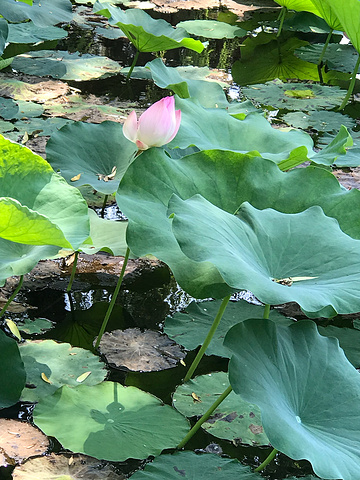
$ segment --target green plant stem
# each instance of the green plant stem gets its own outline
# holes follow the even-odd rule
[[[16,288],[6,303],[2,309],[0,313],[0,319],[6,311],[8,307],[17,294],[21,288],[23,283],[24,275],[21,275],[20,278],[18,286]]]
[[[130,253],[129,247],[127,247],[122,267],[118,281],[116,286],[111,300],[106,313],[95,345],[96,350],[99,346],[100,342],[106,328],[107,324],[112,312],[117,297],[121,287],[122,282],[125,272],[129,257]]]
[[[274,448],[268,456],[260,465],[260,466],[255,469],[254,472],[259,472],[263,470],[275,457],[278,451],[278,450]]]
[[[322,64],[325,53],[331,38],[333,31],[333,29],[331,29],[328,35],[317,63],[319,78],[320,83],[323,83],[322,70],[321,72],[322,66]]]
[[[68,293],[71,291],[72,285],[75,277],[78,258],[79,253],[80,252],[76,251],[74,261],[72,265],[72,269],[68,285],[66,291]]]
[[[265,304],[264,312],[263,317],[265,319],[269,319],[270,309],[270,304]]]
[[[104,214],[106,205],[107,204],[108,196],[109,195],[105,195],[104,198],[104,199],[101,211],[101,218],[104,218]]]
[[[130,78],[134,68],[136,65],[139,55],[140,52],[138,51],[137,50],[133,60],[132,65],[131,63],[130,69],[127,75],[126,80],[127,82]]]
[[[283,6],[280,12],[278,19],[280,22],[280,23],[277,35],[275,36],[279,37],[282,31],[283,24],[286,16],[287,10],[288,9],[284,6]]]
[[[355,84],[356,80],[356,76],[359,68],[360,62],[360,54],[358,54],[358,58],[353,72],[351,81],[346,95],[342,103],[338,109],[339,110],[343,110],[345,107],[353,91]]]
[[[221,403],[231,392],[233,387],[229,386],[219,397],[207,411],[196,423],[184,438],[178,445],[177,447],[178,449],[183,448],[186,444],[193,436],[199,429],[204,422],[211,416],[214,411]]]
[[[222,317],[228,303],[230,299],[230,295],[223,299],[212,325],[199,351],[191,365],[184,379],[184,382],[190,380],[194,372],[202,358],[213,337]]]

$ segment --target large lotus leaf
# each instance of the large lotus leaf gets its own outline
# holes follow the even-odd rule
[[[77,187],[89,184],[96,190],[105,194],[111,194],[115,192],[123,175],[134,157],[137,147],[124,137],[121,124],[114,122],[104,122],[100,124],[93,124],[77,122],[70,125],[65,126],[53,135],[48,142],[46,147],[47,159],[55,170],[60,170],[61,174],[68,182]],[[114,166],[117,170],[114,178],[112,175]]]
[[[0,238],[0,286],[4,285],[6,279],[12,276],[19,275],[23,275],[30,272],[40,260],[54,257],[58,252],[60,248],[51,245],[41,246],[24,245]]]
[[[292,130],[284,132],[273,128],[263,115],[252,114],[247,116],[244,120],[239,120],[231,116],[223,109],[219,108],[207,109],[203,107],[196,100],[176,98],[176,105],[181,111],[182,115],[180,128],[176,136],[169,145],[173,148],[186,148],[191,145],[196,145],[200,150],[217,149],[229,150],[243,153],[252,151],[259,152],[262,157],[278,162],[286,159],[298,152],[297,147],[301,147],[301,155],[304,161],[308,160],[307,155],[312,152],[313,143],[311,137],[302,131]]]
[[[278,4],[291,10],[302,11],[307,11],[315,14],[320,16],[318,11],[316,7],[313,3],[312,0],[275,0]]]
[[[328,68],[348,73],[353,72],[358,56],[357,52],[353,46],[349,44],[329,44],[326,49],[326,51],[323,59],[323,63],[326,64]],[[300,58],[309,62],[317,63],[322,52],[324,44],[313,44],[311,45],[304,46],[295,50],[295,54]]]
[[[1,136],[0,141],[1,156],[0,165],[0,190],[3,196],[9,197],[14,199],[35,212],[46,217],[62,231],[66,239],[75,249],[89,237],[89,221],[87,204],[77,189],[70,187],[60,175],[54,172],[50,165],[42,158],[23,146],[13,143]]]
[[[68,33],[63,29],[55,26],[41,27],[32,22],[26,22],[28,23],[13,24],[9,24],[9,31],[8,42],[13,43],[35,43],[42,42],[48,40],[58,40],[67,37]]]
[[[215,20],[190,20],[186,21],[183,21],[177,24],[177,28],[180,27],[185,29],[189,34],[197,36],[201,36],[207,38],[217,39],[228,38],[243,37],[247,35],[247,31],[241,28],[237,25],[230,25],[230,24]]]
[[[283,174],[273,162],[257,157],[230,152],[215,151],[199,152],[179,160],[171,159],[160,149],[153,149],[141,153],[130,166],[122,180],[117,195],[117,204],[129,219],[127,234],[127,241],[133,253],[138,256],[151,253],[168,264],[184,289],[191,292],[193,296],[198,298],[211,296],[211,290],[205,286],[210,284],[210,270],[214,275],[214,283],[224,286],[223,281],[208,264],[201,264],[191,261],[183,254],[174,238],[167,212],[167,205],[173,192],[185,199],[199,193],[214,204],[230,213],[234,213],[243,201],[248,201],[256,207],[261,209],[269,207],[287,213],[299,212],[313,205],[320,205],[327,215],[335,217],[340,223],[342,230],[349,235],[360,240],[360,192],[356,190],[349,191],[342,189],[339,183],[331,173],[321,168],[312,167],[296,169]],[[222,297],[230,292],[225,288]]]
[[[32,118],[25,120],[18,120],[13,124],[17,132],[14,132],[14,136],[20,137],[26,134],[29,136],[33,135],[40,136],[50,136],[57,132],[61,127],[68,124],[73,123],[72,120],[56,117],[58,118]],[[11,139],[9,135],[7,136]]]
[[[261,423],[261,415],[257,406],[244,401],[232,391],[202,426],[204,430],[218,438],[226,439],[231,441],[235,444],[267,445],[269,441],[263,430]],[[208,410],[229,385],[228,375],[224,372],[218,372],[196,377],[182,385],[178,386],[173,396],[173,404],[178,411],[187,417],[191,417],[196,416],[200,417],[205,414]]]
[[[327,23],[333,30],[343,31],[344,29],[341,24],[335,13],[330,6],[330,5],[325,2],[321,0],[311,0],[311,1],[318,11],[317,15],[320,15]]]
[[[6,19],[12,22],[21,22],[30,18],[37,26],[41,27],[53,25],[63,22],[70,22],[73,16],[72,7],[70,0],[33,0],[32,5],[27,4],[22,2],[20,3],[14,0],[2,0],[0,8],[0,15],[4,16]]]
[[[42,398],[36,406],[34,413],[34,423],[48,435],[54,436],[62,443],[63,447],[101,459],[112,461],[123,461],[129,458],[145,459],[150,455],[159,455],[164,448],[175,448],[189,430],[188,423],[184,417],[171,407],[162,403],[159,399],[134,387],[124,387],[118,383],[104,382],[97,385],[89,387],[85,385],[74,388],[65,386],[58,390],[53,395]]]
[[[97,2],[94,7],[94,11],[103,15],[110,19],[110,23],[119,27],[133,44],[138,51],[143,52],[155,52],[182,47],[186,47],[199,53],[204,49],[204,45],[200,41],[188,37],[186,31],[182,28],[173,28],[167,21],[160,19],[154,19],[144,11],[140,9],[134,9],[122,10],[121,8]]]
[[[16,56],[11,64],[14,69],[30,75],[43,76],[49,76],[66,80],[82,81],[108,77],[109,76],[118,74],[122,67],[116,62],[106,57],[93,55],[89,54],[69,53],[65,51],[39,50]]]
[[[296,78],[300,80],[313,80],[317,81],[319,78],[317,67],[311,63],[299,58],[294,55],[294,50],[308,43],[295,37],[289,38],[286,42],[279,45],[279,41],[274,34],[273,39],[270,43],[267,38],[265,44],[260,44],[251,37],[244,42],[245,47],[242,51],[241,59],[235,62],[232,67],[231,73],[235,82],[241,85],[257,84],[276,79],[284,80]]]
[[[319,326],[318,329],[320,334],[327,337],[333,337],[338,339],[340,345],[349,361],[358,369],[360,366],[360,351],[359,347],[360,343],[360,331],[355,329],[345,328],[340,328],[335,326],[331,326],[323,327]]]
[[[20,351],[21,357],[24,363],[26,374],[26,383],[32,387],[25,387],[22,391],[21,396],[21,400],[34,402],[45,396],[53,394],[57,389],[64,385],[75,387],[82,383],[86,385],[95,385],[103,381],[107,374],[104,364],[100,361],[100,358],[89,351],[81,348],[73,347],[67,343],[58,343],[52,340],[45,340],[41,341],[28,341],[20,346]]]
[[[215,206],[199,195],[184,201],[174,194],[169,203],[169,214],[173,215],[173,232],[184,254],[194,261],[211,263],[216,266],[224,280],[231,287],[237,290],[248,289],[263,303],[273,305],[296,301],[308,316],[320,316],[331,317],[338,313],[353,313],[360,310],[360,299],[353,295],[354,289],[360,288],[360,241],[352,239],[342,232],[336,220],[325,216],[321,208],[314,206],[298,214],[284,214],[272,209],[258,210],[246,202],[240,208],[236,217]]]
[[[355,167],[360,165],[360,141],[359,132],[351,131],[351,135],[353,142],[352,144],[348,143],[346,145],[346,151],[339,155],[334,163],[339,166],[346,167]],[[330,134],[324,134],[318,141],[319,146],[321,146],[325,143],[330,141],[331,143],[335,141],[335,138]]]
[[[253,473],[248,466],[243,465],[236,459],[225,458],[212,454],[203,454],[199,455],[189,451],[183,451],[168,455],[161,455],[153,460],[153,462],[146,464],[144,470],[140,470],[131,476],[132,480],[178,480],[180,476],[186,480],[261,480],[262,478],[259,474]]]
[[[44,102],[50,99],[57,98],[62,95],[66,95],[69,91],[68,85],[59,81],[55,86],[52,80],[44,80],[44,83],[36,84],[32,84],[18,80],[12,76],[0,73],[0,95],[13,98],[16,100],[40,102]]]
[[[31,245],[53,245],[66,248],[71,248],[71,244],[66,239],[60,228],[45,216],[22,205],[16,200],[6,197],[0,197],[0,237],[4,239],[19,243]]]
[[[282,30],[289,30],[293,32],[316,33],[323,34],[327,34],[330,32],[330,28],[324,19],[317,16],[309,12],[303,11],[301,12],[293,12],[285,17],[283,25]],[[277,22],[270,22],[270,27],[278,27],[280,22],[276,21]]]
[[[360,12],[360,2],[357,0],[349,0],[345,3],[341,0],[324,0],[324,3],[328,5],[334,14],[335,14],[357,51],[360,52],[360,31],[358,27],[359,26]]]
[[[217,313],[222,301],[216,300],[217,301],[193,302],[185,309],[185,313],[176,312],[172,317],[167,317],[165,324],[164,331],[171,339],[182,345],[189,350],[193,350],[197,347],[202,344]],[[223,315],[220,323],[206,351],[206,355],[215,355],[228,358],[230,356],[229,352],[223,345],[224,338],[228,330],[234,325],[249,318],[253,318],[262,317],[265,307],[247,303],[244,299],[236,302],[230,302],[227,306]],[[293,321],[285,317],[275,310],[271,310],[269,319],[285,324],[289,324]]]
[[[6,20],[2,18],[0,18],[0,56],[1,56],[5,48],[7,42],[8,34],[8,24]]]
[[[0,97],[0,105],[1,117],[6,120],[10,120],[23,118],[36,117],[42,115],[44,110],[41,104],[33,102],[19,100],[15,102],[13,99]]]
[[[265,105],[270,105],[274,107],[289,110],[315,110],[319,108],[330,109],[342,102],[345,92],[336,86],[326,86],[315,84],[293,83],[284,83],[279,80],[263,84],[253,85],[242,89],[244,95],[253,100]]]
[[[350,117],[339,112],[327,112],[325,116],[323,111],[318,111],[314,110],[307,114],[304,112],[292,112],[288,113],[282,117],[287,124],[297,128],[305,129],[310,128],[320,132],[333,132],[339,130],[339,125],[343,125],[348,128],[352,128],[356,125],[356,121]]]
[[[0,329],[0,349],[1,355],[0,380],[2,387],[0,391],[0,408],[8,407],[14,404],[19,400],[21,392],[25,385],[25,380],[26,376],[23,361],[22,361],[16,341],[9,337]]]
[[[229,365],[229,378],[234,391],[247,401],[255,403],[260,407],[264,429],[274,447],[294,459],[306,459],[310,461],[316,474],[323,478],[354,480],[358,478],[360,455],[359,431],[360,427],[360,406],[359,402],[360,388],[359,374],[346,358],[336,339],[322,338],[313,322],[302,321],[288,327],[277,327],[272,321],[255,319],[245,321],[231,329],[226,336],[225,343],[234,353]]]

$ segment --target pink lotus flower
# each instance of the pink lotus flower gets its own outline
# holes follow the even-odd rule
[[[123,132],[125,137],[132,142],[136,144],[139,150],[145,150],[152,147],[160,147],[168,143],[174,138],[178,131],[181,119],[181,110],[175,110],[175,100],[173,96],[168,96],[155,103],[151,106],[137,120],[136,112],[132,111],[126,120],[123,125]]]

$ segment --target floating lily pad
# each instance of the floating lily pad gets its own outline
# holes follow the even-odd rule
[[[336,70],[348,73],[353,73],[358,56],[356,49],[351,44],[329,44],[326,49],[326,51],[322,62],[330,69]],[[324,46],[323,44],[314,44],[310,45],[304,46],[295,50],[295,55],[304,60],[317,64]]]
[[[104,382],[95,386],[90,386],[83,385],[76,388],[63,387],[50,396],[41,399],[34,409],[34,422],[48,435],[54,436],[62,443],[63,447],[101,459],[112,461],[123,461],[129,458],[145,459],[150,455],[159,455],[164,448],[174,448],[188,432],[189,428],[187,420],[173,408],[164,404],[157,398],[134,387],[124,387],[118,383]]]
[[[345,480],[353,480],[357,479],[360,456],[360,442],[358,433],[360,428],[360,405],[358,401],[360,390],[359,374],[346,358],[335,339],[322,337],[313,322],[305,321],[298,322],[288,327],[280,327],[268,320],[256,319],[243,322],[232,328],[226,336],[225,343],[234,353],[229,365],[229,378],[234,391],[247,401],[255,403],[260,407],[263,427],[273,447],[294,459],[306,459],[310,461],[316,474],[322,478],[341,478]]]
[[[141,52],[155,52],[182,47],[186,47],[199,53],[204,49],[204,45],[200,41],[188,37],[186,31],[182,28],[173,28],[167,21],[160,19],[154,19],[148,14],[140,9],[130,9],[126,10],[106,4],[104,9],[104,4],[97,2],[94,7],[94,11],[105,16],[109,19],[110,24],[117,25],[134,45],[137,50]]]
[[[54,25],[63,22],[67,23],[71,21],[73,16],[72,11],[72,6],[70,0],[34,0],[31,2],[18,2],[14,0],[2,0],[0,10],[0,14],[10,21],[15,23],[30,19],[38,26],[42,28],[46,26]]]
[[[203,342],[216,315],[220,307],[221,301],[217,300],[197,303],[193,302],[185,309],[185,313],[176,312],[172,317],[167,317],[164,329],[164,332],[172,339],[189,350],[193,350]],[[206,351],[206,355],[215,355],[228,358],[230,356],[229,352],[223,345],[224,338],[228,330],[234,325],[246,319],[261,317],[264,312],[264,307],[251,304],[243,300],[235,302],[230,302],[227,306],[217,329]],[[270,310],[270,318],[275,321],[285,324],[289,324],[293,321],[285,317],[275,310]]]
[[[347,191],[342,188],[337,180],[330,172],[315,167],[295,169],[285,174],[272,162],[250,155],[244,155],[239,153],[215,151],[199,152],[178,160],[169,158],[162,150],[153,149],[144,152],[131,164],[123,178],[116,196],[120,210],[129,218],[127,233],[127,240],[132,252],[138,257],[151,253],[169,265],[175,276],[187,291],[191,291],[195,298],[205,298],[211,296],[212,289],[205,286],[212,284],[224,287],[221,298],[230,293],[214,269],[208,264],[200,264],[192,261],[183,254],[174,238],[167,212],[167,205],[172,194],[175,193],[185,199],[199,193],[216,205],[230,213],[234,213],[244,201],[248,201],[256,207],[261,209],[269,207],[287,213],[296,213],[314,205],[320,205],[327,215],[335,217],[339,222],[343,231],[354,238],[360,238],[360,221],[358,216],[360,212],[360,191]],[[211,270],[214,275],[210,281]]]
[[[37,318],[33,320],[29,319],[30,318],[26,318],[20,322],[16,323],[20,331],[24,332],[27,334],[41,334],[50,329],[54,327],[54,323],[49,320],[44,318]]]
[[[242,204],[236,216],[219,209],[199,195],[184,201],[174,194],[169,203],[168,215],[174,214],[172,228],[181,249],[191,260],[199,262],[210,262],[215,266],[226,283],[235,290],[248,289],[263,303],[273,305],[296,301],[308,316],[319,316],[331,317],[338,313],[352,313],[360,311],[360,300],[353,296],[353,289],[360,288],[360,242],[349,237],[341,231],[336,220],[325,216],[321,208],[316,206],[297,214],[284,214],[272,209],[258,210],[246,202]]]
[[[106,57],[98,56],[89,54],[69,53],[65,51],[39,50],[16,56],[11,65],[14,69],[30,75],[45,76],[67,80],[83,81],[96,79],[118,74],[122,67],[116,62]]]
[[[44,27],[40,27],[32,22],[25,22],[27,23],[13,24],[9,23],[9,31],[8,42],[13,43],[35,43],[42,42],[48,40],[58,40],[67,37],[68,33],[63,29],[58,27],[52,26]]]
[[[117,367],[125,367],[130,370],[135,371],[157,371],[175,367],[179,361],[185,357],[185,353],[171,340],[165,335],[149,330],[142,331],[136,327],[124,330],[116,330],[104,333],[100,345],[100,349],[105,358],[108,363]]]
[[[287,124],[297,128],[305,129],[310,128],[314,129],[320,132],[327,132],[336,131],[339,129],[339,125],[343,125],[348,128],[352,128],[356,125],[356,121],[350,117],[339,112],[327,112],[325,116],[323,112],[314,110],[307,114],[304,112],[290,112],[282,117]]]
[[[10,120],[16,118],[17,115],[19,111],[19,107],[15,101],[9,98],[5,98],[1,97],[0,100],[0,107],[1,117],[6,120]]]
[[[235,444],[266,445],[270,442],[263,430],[260,411],[257,406],[244,401],[232,391],[202,426],[204,430],[218,438],[230,440]],[[200,417],[207,412],[207,411],[229,385],[228,375],[224,372],[219,372],[200,376],[183,384],[178,386],[173,396],[173,403],[176,409],[185,416],[190,417],[196,416]]]
[[[82,480],[85,478],[88,480],[121,480],[122,476],[115,473],[113,469],[109,465],[103,466],[99,465],[99,461],[91,457],[83,455],[73,455],[67,454],[57,455],[53,453],[49,455],[30,459],[19,467],[16,467],[12,473],[13,480]]]
[[[123,175],[131,162],[137,149],[136,145],[125,138],[122,131],[122,125],[115,122],[104,122],[98,125],[78,122],[64,127],[53,135],[48,142],[46,147],[47,159],[55,170],[59,170],[68,183],[74,186],[89,184],[96,190],[105,194],[111,194],[115,192]]]
[[[47,100],[56,98],[65,95],[69,92],[69,86],[63,82],[51,80],[46,80],[33,84],[21,81],[15,78],[0,73],[0,95],[10,97],[17,100],[40,102],[44,102]]]
[[[315,110],[319,108],[330,109],[341,103],[345,95],[345,91],[336,86],[326,86],[315,84],[293,83],[283,83],[279,80],[271,82],[267,82],[263,86],[262,84],[254,85],[242,89],[245,96],[255,101],[265,105],[270,105],[277,108],[292,110]]]
[[[142,480],[150,478],[154,480],[178,480],[180,476],[186,480],[261,480],[261,476],[251,471],[249,467],[243,465],[236,459],[225,458],[212,454],[203,454],[199,455],[189,451],[183,451],[168,455],[161,455],[153,460],[151,463],[147,463],[144,469],[136,472],[130,477],[134,480]]]
[[[338,339],[340,346],[344,351],[347,358],[356,368],[360,368],[360,353],[359,349],[360,339],[360,331],[355,329],[346,328],[342,328],[331,326],[323,327],[319,326],[318,329],[320,334],[327,337],[333,337]]]
[[[36,428],[28,423],[15,420],[0,418],[0,444],[1,448],[0,457],[0,466],[7,466],[21,463],[28,458],[37,455],[44,455],[48,449],[49,445],[49,440],[45,435]]]
[[[57,389],[64,385],[75,387],[82,383],[89,385],[95,385],[103,381],[107,374],[103,364],[97,356],[86,350],[74,347],[67,343],[57,343],[52,340],[38,340],[34,341],[28,341],[20,346],[21,357],[25,365],[27,386],[22,390],[21,399],[27,401],[36,401],[45,396],[53,394]],[[81,381],[82,374],[89,374]]]
[[[16,130],[18,135],[25,135],[26,132],[28,135],[41,136],[51,136],[61,128],[66,125],[72,123],[72,120],[61,118],[48,118],[44,119],[36,118],[37,119],[32,118],[27,120],[19,120],[14,123],[14,127]]]
[[[189,34],[197,36],[201,36],[207,38],[213,38],[217,39],[242,37],[247,35],[247,31],[243,29],[236,25],[233,25],[215,20],[189,20],[177,23],[177,28],[181,27],[185,29]]]
[[[25,373],[23,361],[22,361],[16,341],[9,337],[1,330],[0,331],[1,361],[0,376],[0,380],[2,387],[0,391],[0,409],[11,406],[19,400],[21,392],[25,384]],[[12,375],[8,375],[10,371]]]

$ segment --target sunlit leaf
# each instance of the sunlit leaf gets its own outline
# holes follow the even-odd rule
[[[226,23],[220,21],[214,20],[188,20],[186,21],[182,21],[177,24],[177,28],[181,27],[185,29],[189,34],[197,36],[201,36],[207,38],[214,38],[218,39],[227,38],[244,37],[248,32],[237,25],[230,25]]]
[[[10,21],[15,23],[30,19],[38,26],[41,27],[53,25],[63,22],[70,22],[73,16],[71,2],[68,0],[33,0],[32,4],[28,4],[23,2],[20,3],[14,0],[2,0],[0,8],[0,14]]]

